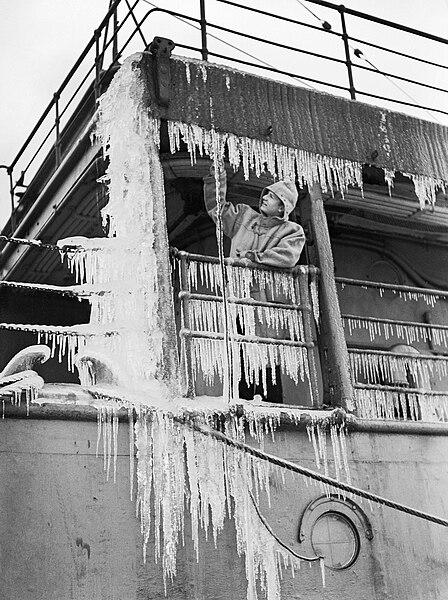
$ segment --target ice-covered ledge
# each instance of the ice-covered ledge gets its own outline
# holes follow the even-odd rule
[[[448,181],[448,127],[382,108],[279,82],[206,62],[178,57],[170,59],[171,85],[172,93],[168,106],[159,106],[156,94],[156,83],[152,81],[153,57],[147,53],[133,56],[133,68],[140,71],[147,87],[147,101],[152,114],[174,123],[179,122],[205,130],[230,134],[241,141],[256,140],[272,147],[279,155],[283,153],[291,161],[291,152],[302,152],[315,161],[321,162],[320,169],[332,168],[355,172],[366,162],[385,169],[386,180],[393,180],[394,172],[398,171],[412,177],[421,203],[434,200],[434,188],[446,186]]]
[[[183,397],[175,406],[187,417],[193,417],[200,412],[212,415],[224,415],[230,412],[236,415],[244,415],[257,414],[262,420],[272,418],[276,421],[276,430],[291,429],[302,431],[312,423],[318,423],[322,426],[344,421],[348,432],[383,433],[413,435],[448,435],[448,423],[432,423],[412,421],[394,421],[367,419],[361,419],[352,414],[348,414],[342,409],[316,410],[312,408],[264,403],[256,405],[249,401],[236,402],[230,406],[220,398],[203,396],[193,400]],[[27,406],[26,400],[16,404],[5,398],[3,414],[5,418],[22,418],[79,421],[97,421],[99,407],[106,406],[108,402],[96,398],[81,385],[73,384],[45,384],[36,400]],[[116,415],[120,421],[127,421],[129,417],[127,408],[116,408]]]

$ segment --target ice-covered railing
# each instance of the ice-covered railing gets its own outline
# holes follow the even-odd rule
[[[362,316],[351,314],[341,314],[348,342],[355,333],[366,332],[371,343],[376,345],[375,348],[349,348],[350,365],[356,398],[357,414],[362,418],[387,419],[404,419],[430,421],[448,421],[448,355],[443,355],[448,341],[448,325],[440,323],[410,321],[371,316]],[[367,290],[376,290],[381,298],[386,294],[395,296],[405,302],[423,303],[429,308],[434,308],[441,302],[448,300],[448,292],[442,290],[359,280],[344,278],[335,278],[342,291],[347,286],[353,286]],[[429,346],[430,352],[422,353],[413,345],[424,343]],[[386,350],[377,346],[378,341],[393,347]],[[437,346],[443,350],[436,351]]]
[[[269,372],[272,383],[276,383],[276,366],[296,383],[307,382],[313,405],[317,405],[317,373],[314,350],[319,311],[317,288],[317,268],[305,266],[298,266],[290,270],[263,268],[232,259],[226,259],[225,271],[228,311],[223,310],[222,271],[217,258],[173,250],[172,254],[177,268],[181,309],[180,337],[181,343],[181,360],[188,395],[194,395],[197,380],[200,376],[209,387],[217,381],[223,382],[225,365],[230,364],[233,397],[238,399],[238,385],[242,378],[251,385],[261,385],[266,397]],[[228,327],[224,328],[224,318],[228,319]],[[225,362],[224,355],[227,351],[229,360]],[[225,340],[225,330],[229,332]]]

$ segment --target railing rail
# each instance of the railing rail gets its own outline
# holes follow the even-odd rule
[[[448,341],[448,325],[441,323],[423,322],[370,315],[342,314],[347,339],[351,373],[358,415],[362,418],[391,419],[405,419],[429,421],[448,421],[448,356],[446,352]],[[336,281],[342,288],[349,287],[375,291],[381,295],[392,292],[404,300],[426,303],[430,308],[448,299],[448,292],[442,290],[337,277]],[[357,330],[366,330],[371,343],[365,348],[366,342],[352,337]]]
[[[428,57],[413,56],[397,49],[385,47],[351,35],[347,17],[363,20],[439,44],[445,49],[448,45],[447,39],[323,0],[306,0],[312,4],[334,12],[340,21],[340,31],[334,31],[329,23],[323,19],[319,26],[228,0],[215,0],[216,5],[225,5],[230,9],[264,17],[272,21],[302,28],[342,42],[340,56],[334,56],[332,52],[323,53],[310,49],[296,47],[281,40],[269,39],[207,20],[207,11],[211,10],[211,2],[207,3],[203,0],[197,2],[198,17],[158,7],[143,0],[115,0],[77,60],[64,79],[16,155],[9,164],[0,165],[8,173],[11,205],[11,232],[15,229],[14,211],[17,197],[24,195],[24,178],[31,179],[37,171],[37,164],[45,164],[53,172],[59,167],[64,153],[64,132],[70,115],[68,110],[87,93],[92,95],[92,108],[104,85],[130,44],[138,39],[138,49],[146,50],[150,39],[159,32],[145,33],[156,15],[164,15],[172,26],[175,18],[196,28],[201,36],[198,45],[183,43],[182,39],[175,39],[177,46],[206,60],[210,57],[251,68],[295,78],[299,81],[323,85],[339,93],[348,93],[353,100],[359,96],[384,100],[400,105],[448,115],[444,105],[428,107],[423,102],[386,96],[359,88],[356,81],[357,72],[362,72],[414,85],[423,89],[430,89],[439,94],[448,93],[447,89],[429,82],[417,81],[410,77],[380,69],[371,63],[367,66],[356,63],[362,52],[349,46],[351,42],[363,44],[411,61],[418,60],[435,68],[448,69],[447,65],[436,62]],[[348,83],[319,79],[303,72],[293,73],[290,68],[278,68],[245,51],[242,44],[237,48],[223,40],[229,46],[256,60],[256,62],[217,52],[213,46],[218,36],[211,34],[211,30],[241,37],[260,44],[260,48],[275,48],[345,67]],[[108,67],[103,67],[107,59]],[[148,4],[154,6],[148,10]]]
[[[311,320],[319,309],[312,304],[317,302],[317,270],[313,267],[298,266],[292,269],[273,269],[263,266],[257,267],[244,261],[225,259],[224,272],[217,258],[173,250],[171,255],[174,261],[181,315],[179,326],[182,368],[186,393],[191,396],[195,395],[197,385],[206,382],[206,388],[214,390],[217,378],[225,389],[226,363],[229,367],[231,380],[227,386],[235,398],[239,397],[242,382],[254,390],[259,382],[263,381],[263,394],[269,398],[268,378],[273,376],[272,384],[285,373],[296,383],[307,382],[310,398],[314,406],[318,407],[317,370],[315,362],[316,333]],[[228,311],[224,311],[222,305],[224,301],[223,286],[227,292]]]

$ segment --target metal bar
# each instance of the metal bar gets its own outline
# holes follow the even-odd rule
[[[181,339],[181,376],[183,379],[183,388],[188,397],[195,397],[195,384],[191,348],[191,339],[188,337],[182,337],[179,332],[179,336]],[[190,315],[188,298],[182,303],[181,320],[181,330],[190,327]],[[188,288],[188,276],[186,262],[181,262],[179,273],[180,280],[179,285],[181,290],[184,290]]]
[[[57,169],[60,164],[61,159],[60,142],[60,126],[59,103],[59,94],[55,92],[54,96],[55,116],[55,131],[56,135],[55,144],[55,163]]]
[[[212,23],[208,23],[208,26],[222,31],[240,36],[246,39],[251,39],[257,41],[280,48],[297,52],[335,62],[345,64],[344,60],[329,56],[297,48],[267,39],[252,35],[247,33],[234,30],[228,28],[223,26],[217,25]]]
[[[207,37],[207,23],[205,15],[205,0],[200,0],[200,16],[201,38],[201,46],[202,44],[201,50],[202,60],[208,61]]]
[[[314,348],[315,344],[311,342],[298,341],[272,338],[263,338],[255,336],[248,336],[240,334],[228,334],[231,341],[239,343],[263,344],[274,345],[298,347]],[[183,328],[179,333],[180,337],[191,338],[196,338],[220,340],[224,340],[224,334],[216,332],[205,332],[192,330]]]
[[[11,209],[10,222],[11,228],[11,232],[14,233],[16,226],[14,211],[15,210],[14,201],[14,194],[13,171],[13,167],[8,167],[7,171],[9,176],[10,190]]]
[[[117,7],[116,7],[113,13],[113,41],[112,58],[114,62],[117,59],[118,53],[118,20]]]
[[[316,274],[319,273],[319,269],[313,265],[306,265],[308,266],[299,265],[289,269],[284,269],[257,264],[253,263],[249,266],[242,260],[231,258],[226,258],[224,262],[226,265],[231,266],[262,270],[277,272],[288,274],[294,274],[304,269]],[[211,256],[191,253],[171,247],[171,254],[181,260],[186,260],[210,263],[219,264],[219,258]]]
[[[367,281],[341,277],[335,277],[336,282],[345,285],[352,285],[358,287],[368,287],[385,290],[389,289],[394,291],[408,293],[413,293],[425,295],[434,295],[448,298],[448,292],[436,289],[416,287],[417,286],[398,285],[386,283]]]
[[[99,98],[100,92],[100,77],[101,65],[105,54],[101,54],[99,46],[100,38],[100,31],[96,29],[95,34],[95,73],[94,92],[95,102]],[[72,101],[73,95],[70,101]]]
[[[311,399],[311,403],[314,408],[320,408],[323,403],[319,393],[319,387],[315,351],[313,347],[307,354],[309,381],[309,390]],[[305,302],[311,307],[308,273],[302,273],[294,281],[296,296],[301,299],[304,298]],[[303,329],[306,342],[311,342],[314,346],[313,336],[313,330],[311,310],[297,316],[302,320]]]
[[[385,391],[392,391],[406,393],[414,393],[423,396],[444,396],[448,397],[448,391],[444,391],[436,390],[432,391],[419,388],[406,387],[398,386],[386,385],[368,384],[354,383],[353,385],[355,389],[363,389]]]
[[[393,28],[438,42],[448,44],[448,39],[431,34],[403,25],[365,13],[344,7],[345,13],[363,19]],[[339,5],[323,0],[306,0],[309,2],[321,6],[335,10],[339,10]],[[216,0],[219,2],[230,4],[235,4],[227,0]]]
[[[311,311],[310,306],[306,306],[295,304],[285,304],[277,302],[267,302],[255,300],[251,298],[235,298],[229,297],[228,302],[233,304],[266,307],[296,311]],[[221,302],[223,301],[223,297],[204,294],[196,294],[185,291],[182,291],[178,294],[180,299]]]
[[[342,317],[344,319],[363,320],[371,322],[389,324],[403,326],[408,326],[421,327],[427,329],[431,329],[448,330],[448,325],[439,325],[423,323],[419,322],[405,321],[395,320],[383,318],[361,316],[359,315],[343,314]]]
[[[350,36],[350,40],[353,42],[357,42],[364,45],[384,51],[389,53],[407,58],[413,60],[426,64],[440,68],[447,69],[448,71],[448,66],[423,59],[419,57],[400,52],[399,51],[388,48],[357,38]]]
[[[257,9],[226,0],[217,0],[217,1],[234,7],[239,8],[253,12],[276,19],[293,24],[300,25],[317,30],[322,33],[322,27],[315,26],[278,14],[271,13],[260,9]],[[325,30],[325,33],[341,37],[340,33],[329,30]],[[338,10],[338,6],[332,5],[336,10]]]
[[[140,34],[140,36],[142,39],[145,49],[149,46],[148,45],[141,29],[135,16],[133,11],[133,7],[130,6],[129,0],[125,0],[129,10],[129,14],[131,14],[132,18],[137,29]]]
[[[387,356],[393,358],[405,358],[414,361],[427,360],[442,361],[448,362],[448,356],[440,356],[428,355],[419,353],[419,354],[402,353],[380,350],[366,349],[352,348],[348,348],[349,354],[366,355]]]
[[[275,68],[253,63],[213,52],[209,52],[209,56],[211,56],[224,59],[228,61],[236,62],[244,65],[253,67],[267,71],[284,75],[302,80],[307,81],[318,84],[328,86],[332,88],[344,91],[351,91],[347,87],[304,76],[305,75],[297,74]]]
[[[93,36],[65,78],[57,91],[58,94],[60,95],[75,73],[95,43],[95,36]],[[52,100],[42,114],[37,123],[12,162],[10,166],[13,168],[20,158],[30,142],[53,107],[53,100]],[[114,9],[123,0],[115,0],[115,1],[112,7],[108,12],[98,28],[98,30],[102,30],[107,22]]]
[[[348,42],[348,36],[347,32],[344,12],[346,8],[341,4],[338,9],[340,14],[341,20],[341,24],[343,33],[342,38],[343,40],[346,59],[346,63],[348,75],[350,96],[352,100],[356,100],[356,91],[354,85],[352,68],[352,64],[350,56],[350,50]]]
[[[363,65],[352,64],[352,66],[362,70],[389,77],[417,85],[423,87],[441,92],[448,93],[448,89],[436,87],[431,85],[404,77],[391,73],[379,70],[381,69],[367,67]]]
[[[382,96],[362,91],[358,89],[357,92],[360,95],[367,96],[373,98],[384,100],[405,106],[409,106],[427,111],[437,112],[443,114],[448,115],[448,111],[446,111],[439,109],[407,102],[400,100],[396,100],[391,98],[387,98]]]

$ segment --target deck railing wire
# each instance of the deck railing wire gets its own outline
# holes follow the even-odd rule
[[[172,26],[174,18],[197,28],[200,38],[198,46],[183,44],[181,40],[174,39],[177,47],[198,54],[203,60],[216,59],[297,79],[304,83],[308,82],[322,85],[340,93],[347,93],[353,101],[359,97],[378,99],[401,105],[447,115],[446,107],[427,106],[414,100],[410,102],[391,97],[382,96],[371,91],[358,89],[355,83],[355,74],[357,70],[412,84],[425,89],[448,94],[447,89],[409,78],[396,73],[382,71],[368,61],[369,67],[353,63],[353,55],[360,57],[362,52],[351,47],[350,42],[359,43],[413,61],[418,61],[436,68],[448,69],[447,65],[376,44],[349,34],[346,16],[356,18],[440,44],[445,49],[448,45],[448,40],[431,34],[322,0],[306,0],[306,2],[332,11],[339,17],[341,32],[334,31],[330,24],[323,20],[319,26],[283,16],[228,0],[215,0],[215,2],[248,14],[255,14],[271,19],[273,23],[283,22],[341,40],[341,57],[324,54],[226,27],[221,24],[207,21],[206,0],[198,0],[198,18],[159,7],[146,0],[115,0],[85,48],[46,107],[41,116],[10,164],[0,165],[7,172],[9,179],[11,209],[10,232],[15,232],[15,221],[16,197],[20,199],[26,192],[25,178],[32,179],[41,164],[50,165],[48,179],[59,167],[64,157],[63,142],[69,120],[80,110],[81,103],[96,101],[131,43],[136,37],[140,39],[139,50],[147,50],[150,42],[158,32],[148,32],[152,17],[158,13],[167,16]],[[235,47],[214,35],[211,30],[237,36],[267,46],[345,66],[347,77],[347,84],[331,82],[278,68],[244,51],[244,44],[240,46],[242,53],[257,60],[255,62],[216,52],[210,45],[217,39],[231,47]],[[108,56],[108,68],[103,67]],[[68,94],[67,100],[62,100],[63,94]],[[145,10],[149,4],[152,8]]]

